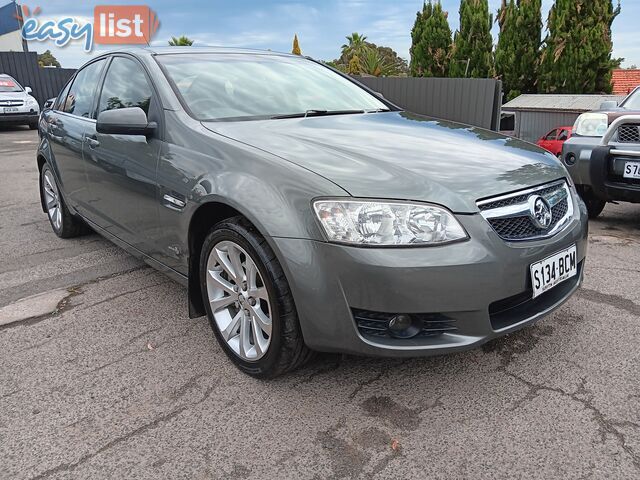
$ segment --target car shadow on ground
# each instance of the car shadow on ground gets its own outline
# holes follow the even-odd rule
[[[30,129],[28,125],[0,125],[0,133],[5,132],[27,131],[31,130]]]

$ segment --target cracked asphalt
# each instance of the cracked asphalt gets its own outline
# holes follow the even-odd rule
[[[301,370],[271,382],[258,381],[237,372],[218,347],[206,319],[188,319],[185,289],[96,235],[63,241],[55,236],[39,206],[35,156],[37,135],[26,129],[0,130],[0,309],[28,296],[63,288],[68,292],[51,313],[0,326],[0,479],[73,478],[541,478],[640,478],[640,205],[608,205],[600,219],[592,222],[585,285],[562,309],[536,325],[467,353],[403,361],[322,355]]]

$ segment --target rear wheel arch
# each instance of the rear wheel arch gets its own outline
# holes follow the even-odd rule
[[[38,171],[39,175],[38,178],[40,178],[40,175],[44,166],[46,162],[46,158],[41,154],[37,156]],[[41,188],[39,188],[40,195],[40,199],[42,211],[46,213],[47,211],[44,197]]]

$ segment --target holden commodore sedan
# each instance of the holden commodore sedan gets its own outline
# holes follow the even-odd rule
[[[56,235],[67,239],[92,229],[188,287],[190,317],[207,316],[222,349],[243,372],[259,377],[272,377],[301,365],[315,351],[387,356],[418,356],[465,350],[535,322],[565,302],[582,282],[586,250],[587,214],[565,169],[555,157],[532,145],[485,130],[408,113],[349,77],[311,59],[277,53],[232,49],[150,49],[118,51],[95,58],[81,68],[42,116],[38,154],[42,206]]]

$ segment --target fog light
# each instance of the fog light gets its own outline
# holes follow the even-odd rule
[[[565,163],[569,166],[573,166],[576,162],[576,158],[575,154],[571,153],[570,153],[564,156],[564,158]]]
[[[399,314],[389,319],[388,328],[390,335],[396,338],[411,338],[415,336],[421,331],[417,321],[416,321],[409,315],[403,314]]]

